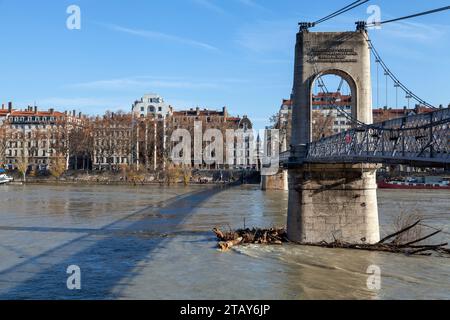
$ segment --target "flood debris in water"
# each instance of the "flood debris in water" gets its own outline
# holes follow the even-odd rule
[[[442,232],[442,230],[437,230],[424,236],[417,237],[413,239],[404,240],[404,235],[420,225],[421,219],[412,224],[405,227],[400,230],[385,237],[376,244],[354,244],[338,240],[329,243],[324,241],[317,243],[296,243],[302,245],[315,246],[329,248],[355,249],[360,250],[400,253],[408,255],[420,255],[429,256],[435,253],[446,256],[450,256],[450,249],[446,247],[449,243],[431,244],[425,244],[424,241],[428,240]],[[239,229],[235,231],[224,232],[217,228],[212,229],[218,239],[218,248],[222,251],[226,251],[235,246],[247,244],[280,245],[284,243],[290,242],[287,236],[286,229],[282,228],[258,229],[259,228],[247,229]]]
[[[276,245],[280,245],[285,242],[288,242],[287,233],[284,228],[259,229],[255,228],[251,229],[247,228],[243,229],[239,229],[235,231],[223,232],[219,228],[214,228],[213,231],[216,235],[219,241],[218,246],[222,251],[226,251],[234,246],[246,244],[257,244]]]

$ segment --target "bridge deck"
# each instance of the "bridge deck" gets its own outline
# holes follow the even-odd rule
[[[285,167],[306,163],[372,163],[403,164],[415,166],[436,167],[442,167],[450,164],[450,107],[425,114],[415,115],[387,121],[369,126],[358,127],[345,132],[316,141],[306,145],[291,146],[291,150],[280,154],[280,163]]]

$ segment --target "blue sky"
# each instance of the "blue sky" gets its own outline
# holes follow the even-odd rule
[[[40,106],[68,110],[76,109],[89,114],[120,109],[129,110],[132,102],[147,92],[157,92],[176,108],[202,107],[219,108],[226,105],[234,115],[250,115],[259,129],[267,124],[269,116],[277,111],[282,98],[289,98],[292,87],[294,48],[298,22],[316,20],[348,4],[349,0],[148,0],[94,0],[67,1],[42,0],[38,1],[0,0],[0,73],[0,101],[5,102],[12,100],[19,108],[35,103]],[[450,101],[449,79],[450,69],[450,12],[444,12],[403,22],[388,24],[381,29],[369,31],[371,38],[385,61],[404,83],[430,103],[447,105]],[[380,6],[383,20],[447,5],[450,1],[385,0],[374,1],[317,27],[313,31],[330,31],[353,30],[355,20],[366,20],[369,16],[366,11],[369,4]],[[81,8],[81,30],[66,29],[67,7],[74,4]]]

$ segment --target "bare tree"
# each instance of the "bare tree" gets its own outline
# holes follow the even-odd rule
[[[83,125],[72,128],[69,133],[68,141],[69,149],[69,153],[73,160],[75,170],[79,170],[78,165],[80,158],[82,161],[82,169],[85,170],[87,166],[87,159],[91,158],[93,151],[93,144],[94,144],[92,132],[92,121],[87,118],[83,120]]]
[[[52,157],[63,157],[65,160],[65,168],[68,169],[68,161],[70,156],[69,151],[69,135],[70,127],[65,119],[58,119],[55,124],[51,125],[47,133],[49,136],[50,145]]]
[[[22,176],[23,183],[24,182],[26,182],[26,177],[29,165],[29,160],[27,156],[23,154],[21,156],[17,158],[16,166],[18,171]]]
[[[63,175],[66,170],[66,163],[67,165],[66,159],[66,155],[64,154],[58,154],[53,157],[52,158],[51,162],[50,171],[49,169],[51,175],[58,179]]]
[[[316,141],[321,139],[322,138],[333,135],[334,134],[333,129],[333,124],[335,120],[335,117],[330,114],[326,116],[322,113],[319,111],[313,111],[313,115],[312,116],[313,120],[312,123],[312,127],[313,141]]]
[[[6,152],[11,142],[12,138],[14,135],[14,130],[12,129],[8,123],[2,123],[0,126],[0,167],[6,164]]]
[[[132,114],[121,112],[120,111],[116,113],[108,112],[101,119],[99,118],[95,119],[93,126],[93,130],[92,134],[95,140],[94,143],[95,154],[99,157],[106,160],[109,170],[113,170],[114,159],[118,160],[117,167],[121,164],[123,158],[128,159],[131,153],[132,143]]]

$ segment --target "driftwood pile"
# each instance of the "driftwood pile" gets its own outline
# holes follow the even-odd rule
[[[425,241],[442,232],[442,230],[437,230],[425,236],[405,242],[400,241],[403,235],[420,224],[422,220],[418,220],[413,224],[385,237],[376,244],[352,244],[337,240],[331,243],[324,242],[318,243],[298,243],[302,245],[315,246],[329,248],[340,248],[398,253],[402,253],[408,255],[424,255],[429,256],[434,252],[443,255],[450,255],[450,249],[446,247],[449,243],[433,244],[421,244]],[[226,251],[234,246],[246,244],[255,244],[278,245],[289,242],[285,228],[257,229],[240,229],[235,231],[223,232],[217,228],[214,228],[213,231],[216,235],[219,241],[218,246],[221,251]]]
[[[223,232],[217,228],[214,228],[213,231],[216,235],[219,241],[218,247],[223,251],[229,250],[231,247],[244,244],[261,244],[280,245],[284,242],[288,242],[287,233],[285,229],[281,228],[259,229],[253,228],[255,229],[240,229],[235,231]]]

